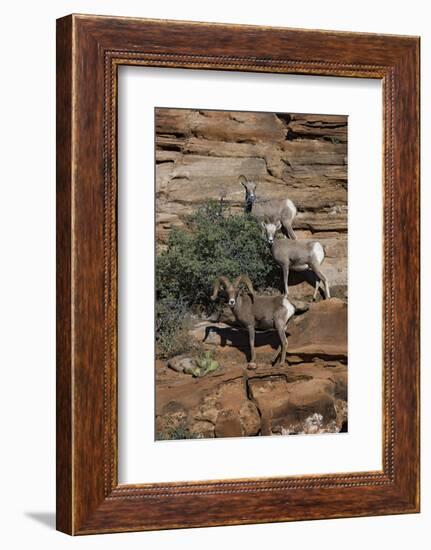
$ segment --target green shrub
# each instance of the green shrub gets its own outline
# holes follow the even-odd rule
[[[158,300],[168,297],[178,300],[190,307],[202,306],[209,308],[214,279],[220,275],[225,275],[231,280],[241,274],[248,274],[256,289],[279,285],[279,271],[262,236],[259,224],[251,217],[242,213],[233,215],[219,202],[209,202],[190,217],[186,229],[176,228],[171,231],[166,251],[162,252],[156,259],[156,291]]]
[[[156,356],[163,358],[168,358],[188,351],[190,344],[189,334],[188,334],[190,319],[187,306],[184,300],[174,298],[171,296],[164,296],[156,301],[155,316],[156,340]]]

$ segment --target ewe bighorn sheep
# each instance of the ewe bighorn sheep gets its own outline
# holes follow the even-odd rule
[[[288,322],[295,312],[295,307],[283,296],[260,296],[256,295],[249,277],[245,275],[239,275],[232,284],[227,277],[221,276],[215,280],[211,301],[216,299],[221,285],[224,286],[228,295],[228,302],[237,320],[240,324],[248,329],[250,349],[250,361],[247,368],[256,368],[256,357],[254,344],[255,338],[255,329],[269,330],[270,329],[277,329],[281,344],[273,360],[274,364],[280,354],[280,364],[284,364],[285,360],[287,345],[286,328]],[[240,294],[240,285],[242,282],[247,288],[248,294]]]
[[[256,195],[256,191],[257,183],[250,181],[242,174],[238,180],[245,189],[246,193],[245,200],[245,212],[249,213],[254,217],[260,221],[268,219],[275,223],[280,222],[287,234],[291,239],[296,240],[296,236],[292,228],[292,224],[297,212],[296,206],[289,198],[281,199],[271,199],[265,200],[263,199],[257,200]]]
[[[325,256],[323,247],[318,241],[308,240],[294,241],[284,238],[275,239],[275,234],[281,227],[281,223],[261,222],[265,231],[267,240],[271,247],[271,252],[274,259],[282,269],[283,273],[285,296],[288,296],[288,280],[289,270],[300,271],[312,270],[317,276],[313,298],[315,300],[317,296],[320,281],[324,284],[325,298],[330,298],[329,284],[327,278],[320,268]]]

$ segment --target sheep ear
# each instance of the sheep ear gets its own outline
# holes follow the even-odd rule
[[[280,221],[277,221],[276,227],[278,231],[282,226],[282,225]]]

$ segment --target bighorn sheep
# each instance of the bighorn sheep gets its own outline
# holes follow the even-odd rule
[[[250,361],[247,368],[256,368],[256,357],[254,344],[255,338],[255,329],[269,330],[270,329],[277,329],[281,343],[273,360],[274,364],[280,354],[280,364],[284,364],[285,360],[287,345],[286,328],[288,322],[295,312],[295,307],[288,301],[286,297],[280,295],[274,296],[260,296],[256,295],[249,277],[245,275],[239,275],[232,284],[227,277],[221,276],[215,280],[211,301],[216,299],[221,285],[224,286],[228,295],[228,303],[232,310],[238,322],[244,327],[248,329],[250,349]],[[247,288],[247,294],[242,294],[239,289],[242,282]]]
[[[238,180],[245,189],[246,193],[245,200],[245,212],[249,213],[254,217],[260,221],[268,219],[275,223],[280,222],[286,233],[291,239],[296,240],[296,236],[292,228],[292,224],[297,212],[296,206],[289,198],[281,199],[261,199],[257,200],[256,195],[256,191],[257,183],[250,181],[242,174]]]
[[[315,300],[317,296],[320,281],[324,284],[325,298],[330,298],[329,284],[327,278],[320,268],[325,256],[323,247],[318,241],[308,240],[292,241],[285,238],[275,238],[275,234],[281,227],[281,223],[261,222],[265,231],[267,240],[271,247],[271,252],[274,259],[282,269],[283,273],[285,296],[288,296],[288,280],[289,270],[298,271],[304,271],[311,270],[317,276],[313,298]]]

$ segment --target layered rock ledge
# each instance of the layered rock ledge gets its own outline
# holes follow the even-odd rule
[[[257,333],[256,338],[257,370],[247,371],[248,338],[246,331],[235,326],[227,310],[217,321],[197,319],[190,333],[191,341],[205,350],[211,350],[221,368],[203,377],[192,377],[193,358],[185,356],[177,360],[178,372],[168,367],[167,362],[158,360],[156,366],[156,426],[158,439],[185,437],[231,437],[284,434],[340,432],[347,430],[347,219],[348,211],[347,188],[347,120],[346,116],[211,111],[203,110],[156,109],[156,234],[158,250],[163,248],[173,227],[183,227],[188,216],[209,199],[223,199],[233,212],[243,212],[244,191],[237,179],[242,174],[258,183],[257,198],[291,198],[299,209],[293,225],[299,239],[312,238],[320,241],[325,249],[325,259],[322,268],[329,280],[332,299],[310,304],[315,282],[304,279],[304,275],[292,273],[289,278],[289,299],[309,302],[309,310],[289,322],[287,366],[271,366],[271,360],[278,345],[276,333]]]
[[[326,258],[323,267],[330,281],[334,296],[346,299],[347,288],[347,116],[216,111],[163,108],[156,111],[156,235],[158,247],[163,247],[173,226],[182,227],[187,217],[200,205],[211,199],[223,199],[233,212],[242,212],[244,205],[244,191],[237,178],[242,174],[258,183],[257,198],[291,198],[299,209],[293,225],[298,237],[318,239],[325,248]],[[312,289],[310,285],[302,284],[303,278],[292,276],[292,297],[299,299],[311,299]]]
[[[203,322],[192,331],[191,338],[213,351],[220,367],[217,371],[201,378],[196,378],[168,367],[166,363],[158,361],[156,371],[156,423],[158,438],[163,439],[180,428],[187,431],[187,436],[204,438],[339,432],[347,430],[347,305],[342,301],[336,298],[311,305],[305,313],[294,318],[289,328],[289,346],[286,366],[271,365],[271,359],[278,344],[275,334],[271,332],[259,334],[256,340],[257,356],[257,370],[247,370],[246,355],[248,351],[247,335],[244,330],[221,323]],[[181,357],[171,365],[186,364],[190,357]]]

